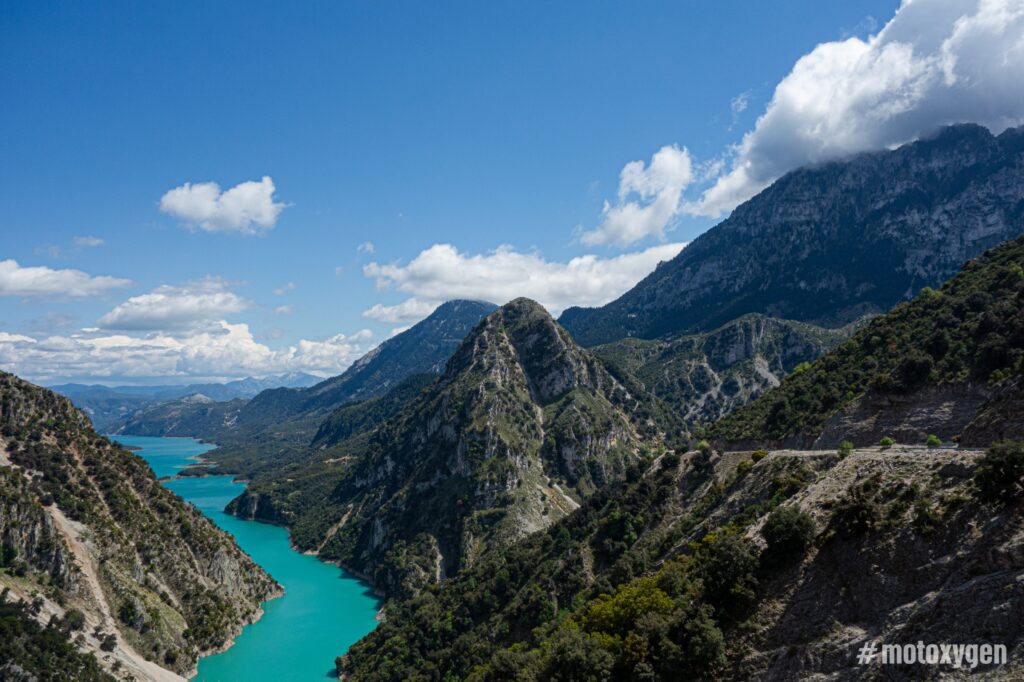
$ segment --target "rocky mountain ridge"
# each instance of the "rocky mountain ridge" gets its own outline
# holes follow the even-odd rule
[[[1024,232],[1024,129],[1010,129],[998,136],[977,125],[957,125],[894,150],[871,153],[794,170],[739,207],[725,221],[710,229],[617,300],[595,309],[569,308],[559,320],[585,347],[629,337],[655,338],[669,334],[706,331],[749,312],[831,326],[844,325],[866,314],[884,312],[926,286],[936,287],[953,275],[964,261]]]
[[[268,518],[291,525],[298,546],[372,576],[376,585],[389,594],[409,594],[471,564],[489,548],[501,546],[539,530],[578,507],[579,501],[602,485],[622,477],[629,463],[650,455],[659,447],[669,415],[654,413],[661,401],[613,377],[598,359],[577,346],[542,307],[531,301],[519,298],[487,316],[459,346],[441,378],[370,435],[343,442],[323,452],[307,470],[257,479],[229,508],[238,515]]]

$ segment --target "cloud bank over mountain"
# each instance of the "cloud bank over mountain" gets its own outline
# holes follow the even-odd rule
[[[469,254],[461,252],[452,244],[436,244],[423,251],[406,264],[381,264],[374,262],[364,265],[364,274],[376,280],[377,289],[404,292],[415,296],[395,306],[376,305],[363,313],[364,317],[390,322],[409,321],[424,317],[440,302],[452,299],[485,300],[499,305],[522,295],[542,303],[554,316],[570,305],[596,306],[606,303],[622,294],[655,268],[659,262],[671,259],[685,247],[684,243],[668,243],[608,258],[590,254],[561,262],[546,260],[540,253],[519,251],[510,246],[502,246],[489,253]]]
[[[718,216],[734,208],[784,174],[800,166],[867,151],[894,147],[928,134],[945,125],[963,122],[981,123],[996,133],[1024,122],[1024,5],[1017,0],[905,0],[896,15],[874,36],[823,43],[797,61],[790,73],[778,84],[764,114],[728,155],[728,169],[697,199],[682,209],[695,214]]]

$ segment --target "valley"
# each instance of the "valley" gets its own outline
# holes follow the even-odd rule
[[[763,191],[617,300],[600,309],[569,309],[556,320],[540,303],[520,296],[501,305],[454,299],[382,343],[335,378],[218,401],[199,393],[146,403],[112,425],[119,449],[91,431],[85,417],[56,395],[5,375],[5,557],[4,583],[30,613],[11,616],[59,632],[70,599],[94,630],[55,650],[83,669],[153,679],[313,679],[330,674],[353,682],[656,679],[854,679],[859,673],[853,652],[866,641],[960,641],[974,637],[1007,645],[1012,661],[1024,653],[1024,524],[1024,396],[1024,225],[1020,221],[1024,146],[1017,128],[996,137],[973,126],[956,126],[904,147],[794,172]],[[132,528],[162,528],[160,519],[178,529],[159,531],[173,557],[203,538],[191,576],[207,585],[200,593],[180,587],[183,569],[159,558],[150,536]],[[859,262],[853,239],[877,256],[870,270]],[[126,529],[93,541],[109,517]]]

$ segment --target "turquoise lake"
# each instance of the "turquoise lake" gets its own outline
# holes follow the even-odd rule
[[[201,659],[195,679],[210,682],[305,680],[322,681],[334,676],[334,659],[376,626],[376,614],[380,604],[367,585],[338,568],[292,550],[286,529],[262,523],[241,520],[223,512],[228,502],[243,491],[244,484],[233,482],[230,476],[201,477],[166,481],[165,486],[196,506],[219,526],[234,536],[240,547],[285,587],[285,595],[263,604],[265,614],[257,623],[247,626],[226,652]],[[189,438],[167,438],[116,436],[117,442],[140,449],[137,453],[149,463],[157,477],[172,476],[215,447]]]

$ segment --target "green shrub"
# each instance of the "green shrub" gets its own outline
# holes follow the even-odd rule
[[[888,436],[884,436],[879,442],[879,444],[883,449],[892,447],[895,443],[894,439]]]
[[[761,557],[762,563],[767,566],[777,566],[802,557],[813,540],[815,533],[815,524],[811,516],[796,506],[777,507],[770,513],[761,531],[767,545]]]
[[[981,460],[974,474],[974,480],[982,499],[991,502],[1009,503],[1019,498],[1024,488],[1024,443],[1008,441],[992,445]]]
[[[751,460],[756,463],[763,459],[768,455],[768,451],[764,449],[758,449],[751,454]]]
[[[854,448],[853,443],[847,440],[843,440],[839,445],[837,451],[841,459],[844,459],[851,454]]]
[[[737,530],[725,528],[706,534],[702,540],[692,545],[696,573],[703,582],[705,600],[715,608],[715,612],[724,616],[739,616],[753,603],[757,581],[754,574],[758,561],[750,542]]]
[[[859,488],[855,488],[847,493],[837,504],[830,518],[829,525],[830,534],[840,537],[853,537],[861,534],[873,528],[879,516],[879,510],[875,501]]]
[[[924,497],[920,497],[914,500],[912,525],[916,531],[922,534],[929,534],[937,524],[939,520],[939,516],[932,501]]]
[[[930,448],[934,448],[941,447],[942,443],[941,439],[937,435],[929,434],[926,440],[926,445]]]

